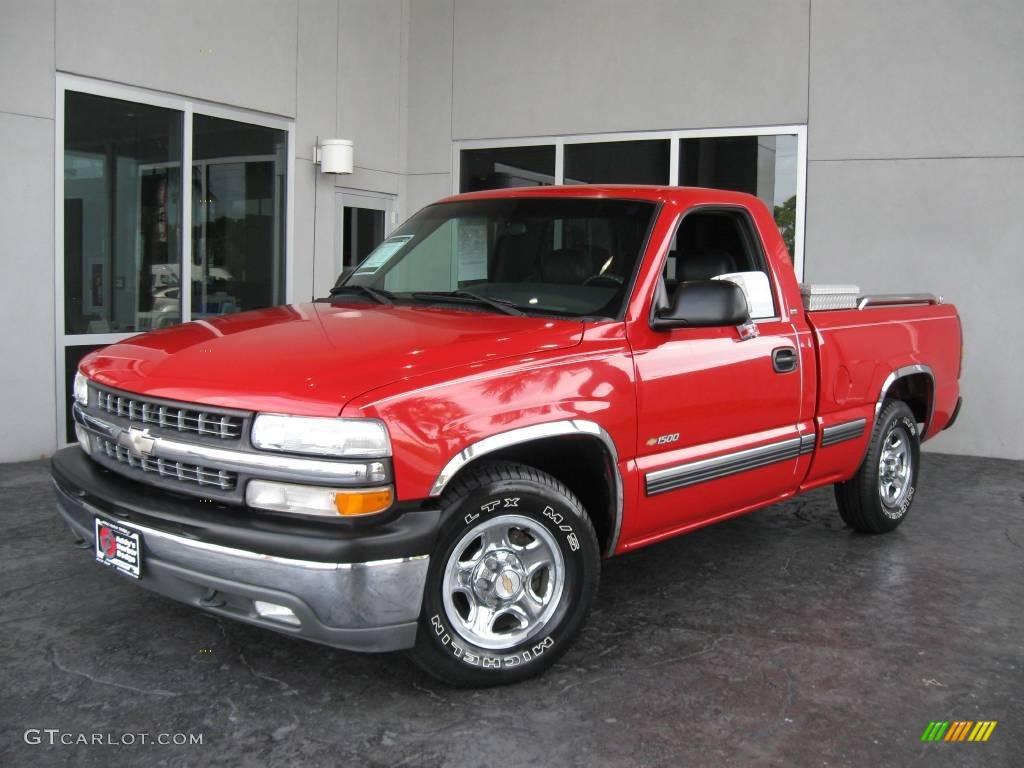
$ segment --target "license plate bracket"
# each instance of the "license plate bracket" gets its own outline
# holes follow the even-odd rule
[[[131,577],[137,579],[141,578],[142,554],[142,544],[140,534],[118,523],[96,517],[94,521],[95,533],[95,557],[97,561]]]

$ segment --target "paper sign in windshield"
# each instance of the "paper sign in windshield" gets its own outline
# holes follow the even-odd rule
[[[364,261],[357,268],[355,275],[364,275],[373,274],[407,243],[413,236],[397,236],[386,240],[370,253]]]

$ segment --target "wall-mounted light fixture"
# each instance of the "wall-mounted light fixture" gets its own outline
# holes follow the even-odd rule
[[[353,173],[354,165],[354,152],[353,141],[344,139],[325,139],[320,141],[316,149],[314,162],[320,165],[321,173],[348,174]]]

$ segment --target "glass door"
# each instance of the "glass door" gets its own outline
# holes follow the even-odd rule
[[[59,445],[74,441],[69,390],[80,360],[89,352],[139,333],[207,317],[284,303],[290,239],[293,127],[292,121],[63,74],[57,76],[59,103],[56,137],[55,340]]]
[[[285,265],[285,208],[287,136],[285,131],[197,113],[193,117],[192,208],[191,319],[197,319],[282,303]]]
[[[355,267],[374,249],[381,243],[395,226],[394,197],[362,192],[337,191],[336,198],[337,224],[335,230],[335,274],[338,278],[345,272]]]

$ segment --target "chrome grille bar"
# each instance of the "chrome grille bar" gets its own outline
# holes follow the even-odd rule
[[[227,415],[213,411],[206,411],[199,408],[178,407],[155,403],[140,397],[128,397],[94,388],[97,408],[103,412],[127,418],[134,423],[155,425],[161,428],[212,436],[225,440],[239,440],[243,429],[243,419],[239,416]]]
[[[139,470],[144,473],[151,473],[185,482],[190,482],[202,486],[212,486],[224,491],[233,491],[237,483],[237,473],[207,467],[159,458],[135,456],[127,449],[105,438],[97,438],[95,441],[98,449],[109,458],[129,467]]]

